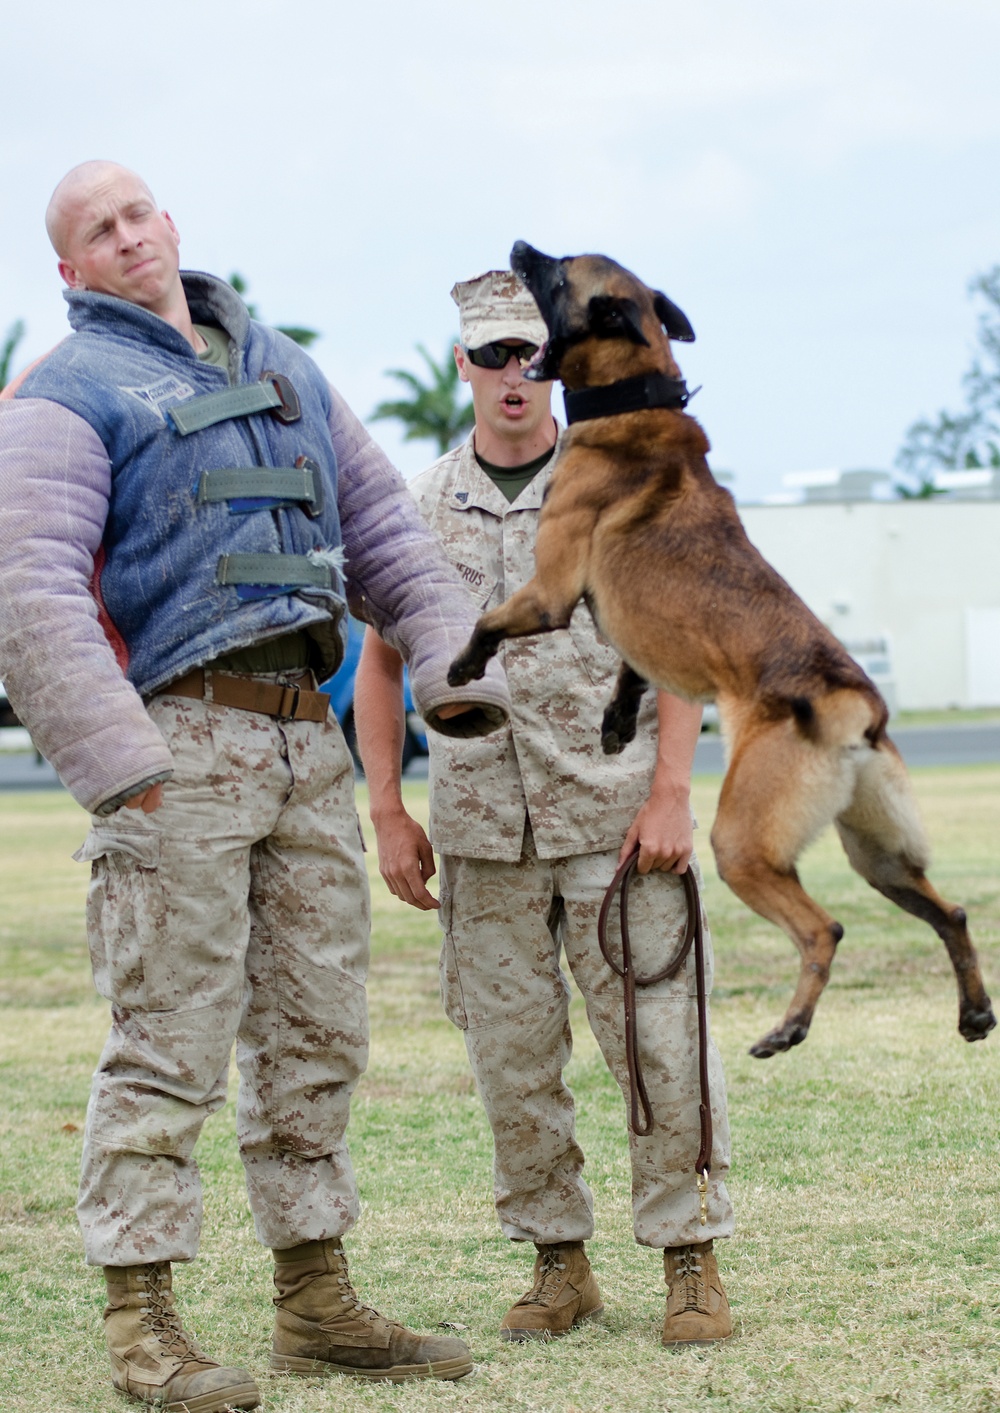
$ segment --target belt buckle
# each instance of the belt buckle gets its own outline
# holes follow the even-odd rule
[[[296,720],[301,691],[299,683],[279,682],[283,692],[281,706],[275,718],[280,722],[290,722]],[[286,712],[286,695],[289,692],[293,693],[290,710]]]

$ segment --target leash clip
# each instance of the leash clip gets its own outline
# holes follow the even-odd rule
[[[708,1181],[708,1169],[706,1168],[696,1175],[696,1184],[700,1199],[700,1225],[706,1225],[708,1216],[707,1203]]]

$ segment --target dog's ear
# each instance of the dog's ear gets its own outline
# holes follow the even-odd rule
[[[688,342],[695,342],[695,333],[687,317],[680,308],[659,291],[654,291],[653,296],[654,309],[669,337],[674,340]]]
[[[624,337],[637,344],[648,346],[648,341],[642,332],[640,311],[636,302],[631,299],[603,295],[591,297],[588,307],[588,331],[601,338]]]

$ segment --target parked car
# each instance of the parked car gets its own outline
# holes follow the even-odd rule
[[[13,728],[21,727],[21,723],[14,712],[8,699],[4,685],[0,681],[0,728],[8,727]]]
[[[321,690],[327,693],[356,763],[360,767],[354,722],[354,683],[366,625],[350,617],[348,624],[348,639],[344,661],[331,679],[321,685]],[[408,673],[404,668],[404,707],[406,714],[406,729],[403,743],[402,766],[404,770],[415,755],[426,755],[428,751],[425,728],[414,707]]]

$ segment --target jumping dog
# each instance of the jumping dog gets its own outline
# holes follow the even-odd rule
[[[711,838],[721,878],[747,905],[788,932],[802,957],[796,991],[783,1021],[750,1049],[765,1058],[804,1041],[844,929],[803,890],[795,867],[802,850],[832,821],[854,870],[891,901],[932,925],[946,946],[959,985],[959,1030],[967,1041],[982,1039],[996,1023],[961,907],[943,901],[925,875],[929,853],[905,768],[886,731],[887,707],[869,677],[748,541],[730,495],[713,478],[705,458],[710,446],[700,425],[684,411],[688,395],[669,340],[693,341],[692,327],[679,307],[611,260],[594,254],[554,259],[518,241],[510,263],[537,301],[550,335],[526,376],[564,381],[569,429],[550,481],[538,529],[535,577],[500,607],[485,614],[448,674],[452,686],[480,676],[502,639],[563,629],[581,597],[624,661],[602,724],[603,749],[616,754],[633,738],[639,700],[648,683],[693,701],[716,701],[729,758]]]

